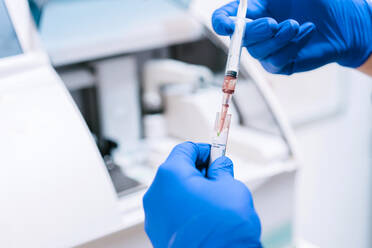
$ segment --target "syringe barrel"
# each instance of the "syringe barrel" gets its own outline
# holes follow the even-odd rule
[[[217,112],[216,118],[213,137],[212,140],[210,156],[210,163],[212,163],[218,158],[222,156],[225,156],[229,131],[231,120],[231,114],[227,114],[221,131],[219,134],[219,130],[221,119],[221,113]]]
[[[228,57],[226,69],[226,73],[231,72],[236,72],[237,75],[239,71],[239,66],[243,42],[243,38],[245,33],[246,25],[246,18],[245,20],[247,9],[247,4],[248,6],[247,0],[241,0],[239,6],[236,20],[235,25],[235,29],[231,39]]]

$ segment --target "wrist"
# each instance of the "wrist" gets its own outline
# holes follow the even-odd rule
[[[358,68],[357,69],[362,72],[372,77],[372,54],[370,54],[369,58],[367,60],[363,65]]]
[[[364,61],[361,66],[357,68],[360,71],[370,76],[372,76],[372,37],[370,38],[371,42],[369,42],[369,49],[367,54],[367,58]],[[371,24],[372,22],[372,1],[370,0],[365,0],[365,2],[366,2],[369,14],[369,20]],[[372,33],[370,33],[371,37],[372,35]],[[372,24],[371,25],[372,27]]]
[[[367,17],[367,22],[369,22],[369,42],[367,42],[368,46],[367,48],[366,57],[364,61],[361,65],[362,66],[359,66],[364,68],[366,66],[369,71],[370,75],[369,73],[370,76],[372,72],[371,72],[372,54],[372,0],[364,0],[366,3],[367,7],[366,7],[369,14],[368,19]]]
[[[355,5],[351,12],[356,13],[349,21],[352,28],[345,32],[344,36],[346,41],[345,49],[338,62],[340,65],[353,68],[358,68],[365,64],[370,57],[372,53],[372,0],[363,0]]]

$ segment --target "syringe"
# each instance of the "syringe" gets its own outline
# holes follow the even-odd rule
[[[247,0],[241,0],[239,4],[235,25],[235,29],[231,39],[228,56],[225,75],[223,85],[222,87],[223,95],[220,124],[217,135],[219,135],[223,129],[232,96],[235,90],[236,83],[238,78],[239,68],[241,54],[243,39],[244,33],[245,35],[246,22],[247,4],[248,6]]]

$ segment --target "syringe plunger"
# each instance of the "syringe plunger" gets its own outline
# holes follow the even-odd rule
[[[231,38],[228,57],[226,68],[226,75],[230,72],[235,72],[236,74],[235,76],[236,78],[239,71],[240,58],[243,42],[243,37],[245,33],[246,25],[246,19],[247,7],[248,5],[247,0],[241,0],[239,4],[239,6],[236,20],[235,25],[235,29],[233,34]]]

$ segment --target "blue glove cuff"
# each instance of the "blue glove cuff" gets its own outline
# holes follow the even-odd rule
[[[348,50],[341,60],[338,61],[339,64],[345,66],[355,68],[359,67],[365,63],[372,54],[372,2],[368,0],[364,0],[364,5],[359,6],[360,8],[355,12],[359,14],[359,19],[353,20],[354,29],[350,32],[356,32],[350,40],[352,41]]]
[[[212,248],[262,248],[260,241],[257,237],[260,237],[260,226],[258,218],[257,221],[257,230],[252,230],[252,223],[246,220],[232,212],[221,210],[221,214],[213,214],[207,213],[195,216],[173,234],[167,247],[188,248],[195,248],[199,247]],[[200,219],[202,219],[204,224],[200,226]]]
[[[365,63],[372,55],[372,30],[371,30],[372,28],[372,1],[370,0],[364,0],[367,2],[368,8],[370,19],[369,18],[370,22],[370,25],[371,29],[369,30],[370,32],[370,37],[369,48],[366,54],[366,57],[364,59],[362,64],[361,65]]]
[[[368,17],[367,18],[367,23],[369,19],[369,25],[366,25],[370,28],[367,30],[366,30],[369,36],[367,38],[369,37],[367,44],[365,55],[362,59],[360,64],[354,67],[356,68],[364,64],[369,58],[372,54],[372,1],[368,0],[364,0],[366,3],[367,13],[369,13]]]

